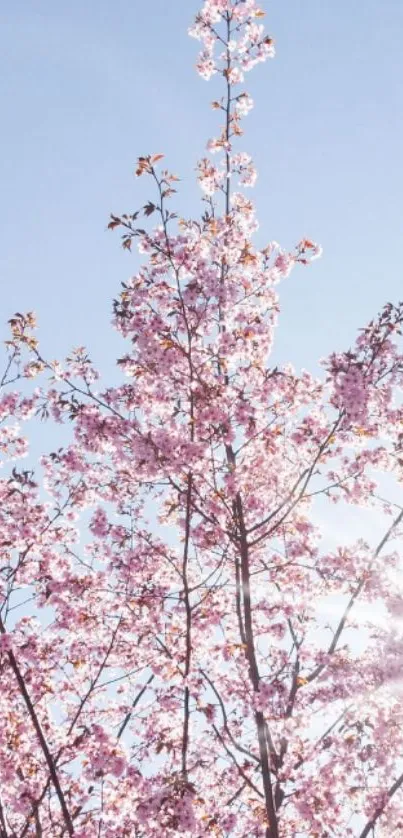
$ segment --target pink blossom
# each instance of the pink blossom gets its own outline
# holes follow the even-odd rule
[[[13,639],[11,634],[7,633],[0,634],[0,652],[5,653],[9,652],[13,650]]]

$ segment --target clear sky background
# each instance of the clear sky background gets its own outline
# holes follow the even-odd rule
[[[138,263],[135,257],[120,250],[118,233],[105,232],[109,213],[135,210],[151,195],[133,175],[137,155],[164,151],[168,167],[182,177],[176,204],[181,215],[199,213],[199,192],[194,179],[195,164],[218,125],[218,118],[208,105],[220,92],[219,78],[204,83],[193,70],[199,44],[187,36],[187,28],[200,5],[192,0],[155,0],[151,3],[117,0],[13,0],[0,11],[1,189],[0,243],[1,323],[17,310],[35,309],[39,318],[41,343],[47,356],[62,357],[72,345],[85,344],[110,381],[115,357],[123,349],[110,327],[111,301]],[[277,57],[246,76],[246,85],[257,106],[244,123],[246,131],[238,146],[254,155],[259,174],[255,195],[264,243],[274,238],[289,248],[304,235],[322,243],[325,255],[309,269],[299,268],[282,287],[283,314],[278,339],[278,356],[315,371],[317,359],[334,349],[348,348],[359,328],[376,313],[384,302],[403,298],[402,268],[403,190],[403,3],[399,0],[274,0],[264,5],[268,30],[276,39]]]

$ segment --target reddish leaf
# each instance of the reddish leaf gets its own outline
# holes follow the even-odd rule
[[[110,229],[112,230],[121,225],[121,219],[112,215],[111,216],[111,220],[108,225],[108,229]]]

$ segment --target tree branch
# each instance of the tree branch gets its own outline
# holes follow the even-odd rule
[[[15,656],[12,650],[7,652],[10,664],[16,678],[20,692],[26,706],[38,739],[49,770],[50,775],[60,806],[67,831],[70,836],[74,836],[74,827],[62,788],[59,779],[56,768],[56,764],[48,746],[33,704],[26,687],[25,682]],[[4,624],[0,615],[0,634],[7,634]]]

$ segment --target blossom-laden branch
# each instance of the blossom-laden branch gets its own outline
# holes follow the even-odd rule
[[[237,147],[254,101],[242,85],[249,70],[274,55],[273,39],[263,30],[264,13],[254,0],[206,0],[189,33],[203,44],[196,66],[201,77],[222,83],[211,106],[223,122],[196,168],[203,199],[201,217],[186,219],[170,208],[179,182],[159,153],[140,156],[135,174],[153,184],[153,195],[142,208],[110,219],[109,228],[121,231],[124,250],[138,249],[142,263],[114,303],[114,324],[126,343],[118,386],[103,386],[84,346],[74,349],[63,363],[45,358],[36,339],[34,315],[18,312],[10,321],[8,357],[0,384],[0,451],[5,464],[0,483],[0,686],[0,833],[4,836],[115,836],[142,838],[215,835],[219,838],[288,838],[292,835],[364,838],[379,827],[391,838],[402,831],[400,760],[403,724],[400,696],[403,590],[398,540],[402,532],[402,509],[389,525],[396,503],[384,499],[384,474],[399,487],[402,480],[403,304],[388,304],[361,333],[352,349],[330,355],[321,378],[270,361],[280,309],[277,285],[320,254],[320,247],[305,237],[290,251],[273,242],[256,248],[257,219],[247,192],[257,178],[251,156]],[[35,474],[18,462],[29,450],[21,427],[35,416],[70,434],[64,445],[44,455]],[[377,546],[371,527],[352,544],[348,522],[356,507],[366,508],[385,534]],[[340,511],[339,544],[335,548],[318,519],[317,502],[337,504]]]

